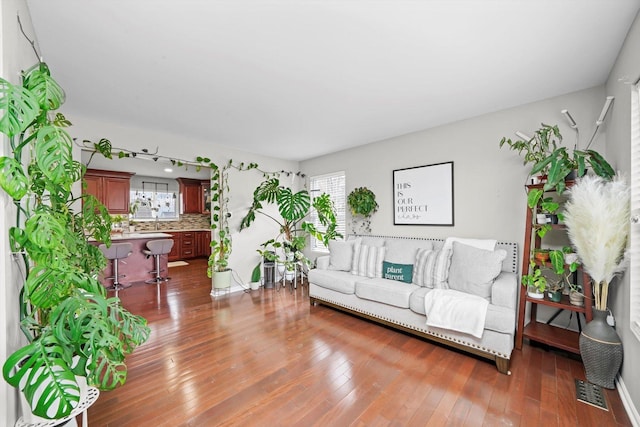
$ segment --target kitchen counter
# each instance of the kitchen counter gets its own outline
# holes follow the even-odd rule
[[[113,242],[114,241],[131,240],[144,239],[148,240],[157,239],[171,238],[171,234],[167,234],[167,232],[161,231],[155,231],[153,232],[140,232],[116,234],[112,234],[111,238]]]
[[[152,256],[147,256],[143,251],[147,249],[146,243],[151,240],[172,238],[171,234],[160,232],[150,232],[146,233],[128,233],[111,235],[112,243],[132,243],[132,252],[130,256],[119,261],[119,273],[127,276],[120,278],[121,283],[126,285],[135,282],[142,282],[155,276],[150,272],[155,269],[155,258]],[[105,279],[113,275],[113,264],[111,260],[108,260],[108,265],[99,277],[100,282],[107,287],[112,285],[112,280]],[[163,269],[162,275],[166,277],[168,266],[168,256],[160,256],[160,268]],[[94,240],[91,244],[98,245],[101,243]]]

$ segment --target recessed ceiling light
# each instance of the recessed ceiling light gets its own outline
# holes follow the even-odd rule
[[[165,168],[164,171],[168,173],[174,172],[173,171],[173,169],[169,168]]]

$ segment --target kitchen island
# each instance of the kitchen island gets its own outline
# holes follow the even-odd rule
[[[155,276],[149,272],[155,269],[155,261],[153,256],[147,258],[143,251],[147,249],[146,243],[151,240],[164,239],[172,238],[171,234],[159,232],[147,232],[143,233],[129,233],[115,234],[111,236],[112,243],[132,243],[132,253],[129,257],[119,260],[119,273],[127,276],[120,279],[121,284],[127,285],[136,282],[142,282]],[[107,266],[99,277],[100,282],[107,287],[112,285],[113,281],[105,278],[113,276],[113,265],[111,260],[108,260]],[[163,275],[167,275],[167,269],[168,257],[163,255],[160,259],[160,267],[164,270]],[[93,241],[92,244],[99,245],[102,243]]]

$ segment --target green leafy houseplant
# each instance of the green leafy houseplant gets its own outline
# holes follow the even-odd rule
[[[377,210],[379,206],[375,199],[375,195],[372,191],[365,187],[360,187],[355,189],[348,195],[347,200],[352,216],[352,226],[354,230],[359,223],[360,228],[366,232],[371,232],[371,217]]]
[[[83,177],[84,167],[72,158],[72,140],[64,128],[70,124],[61,113],[53,114],[64,101],[64,92],[51,76],[47,64],[41,63],[23,73],[22,87],[0,79],[0,132],[8,136],[12,155],[0,157],[0,186],[13,201],[17,209],[15,225],[9,230],[10,247],[16,261],[24,263],[25,279],[19,295],[21,328],[29,343],[11,354],[3,365],[3,376],[8,383],[22,391],[34,414],[46,418],[61,418],[67,416],[79,403],[80,389],[75,376],[84,376],[89,384],[105,390],[113,388],[126,380],[125,356],[146,340],[150,332],[143,318],[133,315],[123,308],[117,298],[107,298],[105,289],[97,280],[98,273],[106,266],[106,260],[97,247],[88,243],[85,232],[98,240],[110,244],[111,221],[105,208],[92,196],[85,196],[82,211],[75,212],[73,206],[77,200],[72,193],[72,185]]]
[[[542,123],[540,129],[536,130],[534,137],[527,141],[523,140],[513,141],[504,137],[500,142],[500,148],[505,144],[523,156],[525,165],[531,163],[532,167],[529,173],[530,177],[537,174],[547,175],[543,190],[548,191],[554,188],[560,195],[566,188],[565,179],[572,171],[576,171],[577,178],[585,175],[588,164],[596,175],[611,179],[615,173],[613,169],[601,154],[593,150],[582,150],[574,149],[570,154],[567,148],[561,146],[562,136],[557,125],[552,126]]]
[[[302,252],[306,245],[308,236],[312,236],[326,244],[331,240],[341,236],[336,230],[337,224],[334,207],[329,195],[325,193],[311,200],[309,192],[305,189],[294,193],[292,189],[281,186],[278,178],[274,177],[265,180],[254,191],[252,206],[241,221],[240,230],[248,228],[256,219],[256,214],[260,214],[272,220],[278,225],[279,233],[275,238],[265,242],[259,252],[268,259],[284,264],[290,269],[296,260],[311,263]],[[314,224],[305,220],[314,210],[321,224],[325,227],[324,231],[317,229]],[[265,211],[264,205],[276,203],[280,217],[274,216]],[[285,253],[280,255],[276,249],[282,249]]]
[[[259,166],[255,163],[250,163],[246,165],[243,163],[235,164],[231,158],[224,166],[220,167],[208,158],[199,156],[196,160],[201,165],[212,168],[211,189],[212,219],[211,228],[213,234],[211,242],[211,254],[208,261],[208,268],[207,273],[210,278],[216,273],[229,271],[228,265],[229,257],[232,251],[232,246],[231,231],[229,225],[229,220],[231,216],[228,205],[229,201],[229,171],[234,168],[240,171],[255,169]]]

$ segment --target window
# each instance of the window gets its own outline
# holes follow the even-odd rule
[[[179,219],[179,187],[177,181],[166,179],[135,175],[131,178],[130,185],[130,212],[134,220]]]
[[[333,202],[336,211],[337,223],[337,232],[344,235],[346,231],[345,220],[346,196],[345,198],[345,172],[339,172],[313,177],[310,178],[310,193],[312,198],[320,195],[324,193],[328,194]],[[312,237],[311,247],[315,251],[327,251],[326,246],[320,241]],[[310,219],[317,228],[322,229],[322,227],[314,211]]]
[[[631,260],[629,272],[630,276],[630,329],[640,341],[640,92],[640,87],[637,85],[632,88],[631,123],[631,213],[632,219],[630,241]]]

